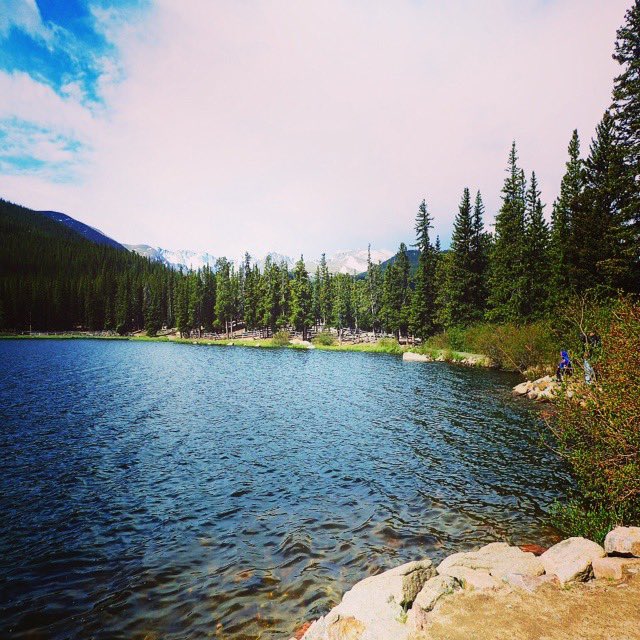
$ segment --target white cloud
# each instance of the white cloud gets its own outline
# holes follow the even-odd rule
[[[542,4],[533,0],[441,3],[338,1],[288,3],[191,0],[188,4],[161,0],[150,13],[123,20],[123,13],[95,12],[95,18],[121,54],[118,66],[107,60],[100,90],[106,104],[105,113],[92,115],[70,88],[66,99],[22,76],[0,75],[0,111],[60,128],[93,149],[80,183],[47,187],[39,179],[3,182],[8,196],[32,206],[63,209],[125,242],[205,249],[234,256],[246,248],[258,254],[270,250],[312,255],[346,246],[396,246],[400,238],[411,242],[413,217],[420,199],[425,195],[436,218],[436,231],[447,235],[463,187],[481,188],[492,213],[497,205],[510,141],[516,137],[523,167],[537,171],[546,201],[550,203],[561,179],[571,129],[580,128],[584,150],[595,125],[608,103],[615,67],[610,58],[616,29],[622,21],[628,0],[563,0]],[[6,98],[5,88],[21,93]]]
[[[3,4],[0,8],[0,37],[6,36],[13,27],[18,28],[33,36],[47,41],[51,35],[42,22],[40,14],[35,0],[3,0]]]

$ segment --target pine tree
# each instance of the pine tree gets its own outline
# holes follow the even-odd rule
[[[525,238],[523,259],[524,265],[524,284],[523,288],[524,298],[522,312],[524,317],[533,318],[541,318],[548,309],[551,269],[549,247],[550,238],[549,229],[543,213],[544,206],[541,201],[541,196],[535,172],[532,172],[529,188],[526,195]]]
[[[472,285],[474,316],[480,319],[483,315],[486,307],[487,293],[487,272],[489,263],[490,241],[490,235],[485,231],[484,224],[484,206],[480,191],[478,190],[475,198],[473,214],[473,231],[471,245],[471,270],[473,274],[473,280]]]
[[[640,211],[640,0],[634,0],[632,6],[626,11],[624,24],[618,29],[613,57],[623,69],[620,75],[615,78],[614,85],[612,110],[615,121],[618,140],[621,148],[625,170],[618,178],[618,189],[621,196],[621,212],[624,219],[632,228],[634,283],[636,287],[640,287]]]
[[[375,334],[380,328],[380,314],[382,299],[382,276],[380,263],[374,264],[371,259],[371,249],[369,244],[368,248],[366,281],[367,291],[368,308],[370,316],[371,328]]]
[[[311,285],[304,261],[303,257],[301,256],[295,267],[293,279],[291,283],[291,300],[290,321],[296,331],[301,331],[303,335],[303,340],[307,340],[307,331],[313,326],[312,299],[312,292]]]
[[[456,326],[466,326],[478,318],[478,310],[475,305],[477,293],[474,289],[476,282],[474,271],[475,228],[469,189],[465,187],[454,223],[450,257],[446,260],[443,279],[438,294],[439,318],[443,325],[447,327]]]
[[[496,217],[494,243],[491,254],[489,280],[488,319],[495,321],[515,321],[521,316],[523,301],[522,291],[524,275],[523,256],[524,248],[525,192],[526,188],[523,171],[517,165],[518,157],[514,141],[509,156],[507,175],[502,191],[502,205]]]
[[[419,208],[415,223],[416,239],[416,246],[420,252],[417,269],[414,277],[415,287],[412,298],[412,305],[410,315],[410,325],[414,335],[424,340],[435,331],[436,303],[434,281],[436,270],[435,250],[429,239],[429,231],[432,227],[432,218],[428,211],[426,202],[423,198]],[[404,257],[408,260],[405,250]]]
[[[574,130],[568,149],[569,159],[566,164],[566,171],[561,183],[560,194],[554,204],[552,216],[551,246],[552,260],[552,283],[551,300],[556,302],[567,297],[575,285],[573,266],[575,258],[572,245],[572,237],[574,229],[574,218],[581,216],[579,210],[583,204],[584,176],[583,162],[580,156],[580,143],[577,130]]]
[[[325,253],[322,253],[318,270],[318,303],[321,321],[322,325],[329,325],[332,315],[332,279],[327,265]]]
[[[406,245],[402,242],[392,264],[387,267],[384,277],[383,290],[383,301],[381,314],[386,328],[390,332],[395,333],[399,340],[402,335],[407,335],[411,312],[410,265]]]

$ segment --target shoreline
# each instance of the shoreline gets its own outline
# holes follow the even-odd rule
[[[231,338],[225,339],[195,338],[182,338],[172,335],[155,336],[137,335],[98,335],[83,333],[70,333],[62,332],[58,334],[35,333],[31,334],[0,334],[0,340],[110,340],[171,343],[210,346],[229,346],[250,348],[315,350],[331,352],[350,352],[373,353],[402,356],[403,361],[414,362],[441,362],[488,369],[495,368],[485,355],[441,349],[426,348],[421,351],[413,346],[404,346],[395,342],[389,345],[377,342],[346,343],[327,345],[292,341],[288,344],[275,344],[271,338]]]
[[[603,546],[582,537],[567,538],[548,548],[533,544],[512,546],[505,542],[493,542],[473,551],[453,553],[436,565],[428,557],[418,559],[361,580],[344,593],[340,602],[324,615],[301,626],[290,640],[410,640],[425,638],[453,640],[484,637],[508,637],[514,640],[533,640],[542,636],[551,640],[576,637],[604,640],[611,638],[640,638],[640,611],[635,604],[640,593],[640,527],[617,527],[608,533]],[[487,635],[489,624],[495,635]],[[617,612],[614,620],[611,615],[612,610]]]

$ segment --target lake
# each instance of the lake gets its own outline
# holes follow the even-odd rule
[[[519,379],[509,374],[431,363],[406,363],[394,355],[195,346],[153,342],[90,340],[1,340],[0,345],[0,517],[0,637],[139,639],[288,637],[301,622],[325,613],[355,581],[403,562],[427,556],[434,558],[495,540],[544,543],[554,538],[544,516],[552,500],[567,493],[568,481],[563,463],[538,444],[540,425],[530,402],[511,399],[510,390]]]

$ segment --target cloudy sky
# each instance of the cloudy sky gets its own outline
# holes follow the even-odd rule
[[[257,255],[269,250],[313,256],[343,248],[395,248],[401,240],[412,242],[413,217],[423,196],[436,218],[435,230],[447,245],[453,219],[463,186],[482,190],[490,219],[497,208],[509,146],[516,139],[523,168],[537,172],[549,211],[558,189],[572,128],[579,128],[585,152],[595,126],[609,102],[615,63],[610,59],[616,32],[630,0],[146,0],[0,0],[0,196],[33,208],[60,210],[99,228],[120,241],[235,255],[246,249]]]

